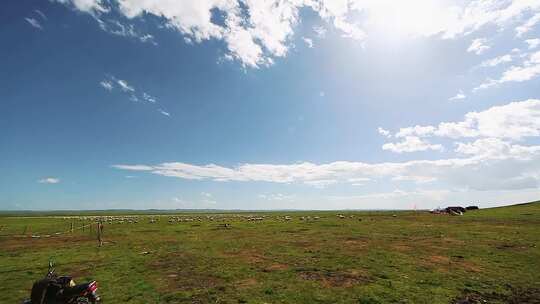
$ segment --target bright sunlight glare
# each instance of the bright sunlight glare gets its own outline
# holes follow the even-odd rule
[[[365,27],[370,28],[374,31],[387,37],[399,38],[403,38],[407,36],[430,36],[436,34],[445,30],[458,19],[460,9],[449,5],[448,1],[436,0],[412,0],[406,1],[384,0],[368,0],[356,3],[354,8],[365,13],[366,18],[363,22]]]

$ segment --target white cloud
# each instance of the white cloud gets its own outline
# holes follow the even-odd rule
[[[474,88],[473,88],[472,92],[475,92],[497,86],[500,83],[498,82],[500,81],[489,78],[487,78],[483,83],[478,86]]]
[[[114,167],[118,169],[133,171],[148,171],[152,170],[153,167],[144,165],[115,165]]]
[[[111,91],[114,87],[113,88],[113,83],[111,81],[107,80],[104,80],[100,82],[100,85],[105,89],[109,91]]]
[[[238,7],[235,1],[219,0],[183,1],[172,1],[158,0],[154,1],[132,0],[119,0],[120,8],[121,12],[129,18],[133,18],[142,15],[143,13],[155,15],[164,18],[167,22],[167,26],[174,28],[193,37],[197,41],[206,40],[213,37],[219,38],[223,37],[224,32],[224,28],[211,22],[212,16],[212,10],[217,10],[226,13],[231,12],[233,15]]]
[[[142,92],[142,95],[138,93],[134,86],[130,85],[126,80],[120,79],[112,75],[108,75],[105,79],[100,82],[100,84],[105,90],[111,91],[115,88],[117,88],[128,95],[130,100],[136,102],[140,101],[144,101],[152,103],[156,103],[157,99],[146,92]]]
[[[225,38],[228,46],[229,54],[226,55],[225,59],[240,60],[244,66],[249,66],[255,68],[269,65],[274,61],[269,57],[265,57],[263,48],[253,40],[253,38],[250,32],[238,26],[233,26]]]
[[[516,27],[516,34],[519,38],[520,37],[524,34],[530,31],[536,24],[540,22],[540,12],[534,15],[523,24],[520,26]]]
[[[486,51],[491,48],[490,46],[486,44],[488,42],[487,39],[483,38],[476,38],[478,39],[474,39],[471,44],[467,50],[467,52],[473,52],[477,55],[481,55],[482,54]]]
[[[154,45],[157,45],[153,35],[149,34],[143,34],[138,32],[132,24],[124,24],[116,20],[104,20],[97,18],[96,19],[99,25],[102,30],[113,35],[125,37],[134,38],[144,43],[148,42]]]
[[[499,79],[493,79],[489,78],[477,87],[472,90],[474,92],[503,84],[509,82],[521,82],[528,81],[537,77],[540,73],[540,51],[535,52],[519,54],[521,55],[518,57],[524,58],[521,65],[514,65],[505,70],[502,74]],[[540,39],[531,39],[532,41],[527,40],[530,48],[536,48],[540,43]],[[519,49],[515,49],[511,52],[518,54],[520,53]]]
[[[448,99],[451,101],[455,101],[462,100],[466,98],[466,96],[463,92],[461,89],[456,95]]]
[[[154,97],[145,92],[144,91],[142,96],[145,101],[152,103],[156,103],[157,99]]]
[[[60,182],[60,179],[53,177],[48,177],[46,178],[45,178],[38,180],[38,183],[47,184],[56,184]]]
[[[361,162],[339,161],[323,164],[307,162],[292,164],[242,164],[235,167],[225,167],[214,164],[198,165],[176,162],[163,163],[155,165],[113,165],[117,169],[147,172],[158,175],[195,180],[210,180],[218,182],[236,181],[241,182],[296,183],[322,188],[337,183],[353,185],[361,185],[365,182],[385,179],[389,182],[437,183],[451,189],[471,189],[481,191],[494,190],[531,189],[540,186],[540,146],[512,143],[528,137],[540,137],[540,100],[531,99],[492,107],[484,111],[467,113],[462,121],[454,122],[442,122],[436,126],[418,126],[400,129],[395,138],[404,138],[403,142],[387,145],[386,149],[398,152],[429,150],[441,150],[442,146],[428,143],[420,138],[434,136],[461,139],[456,144],[455,152],[462,157],[433,160],[417,160],[402,162],[367,163]],[[473,142],[462,142],[469,138],[474,138]]]
[[[382,146],[382,150],[388,150],[397,153],[410,152],[425,151],[429,150],[438,151],[443,151],[443,146],[439,144],[431,144],[426,141],[414,136],[406,136],[404,140],[400,142],[394,143],[387,143]]]
[[[313,40],[309,38],[303,37],[302,38],[302,39],[308,47],[309,48],[313,48],[314,44],[313,45]]]
[[[400,129],[396,134],[395,136],[399,138],[400,137],[413,136],[411,135],[423,137],[424,136],[430,135],[435,131],[435,127],[431,126],[421,126],[417,125],[413,127],[400,128]]]
[[[141,102],[154,105],[156,110],[161,114],[165,116],[171,116],[170,113],[160,108],[157,108],[158,105],[157,98],[145,92],[135,89],[135,87],[129,84],[126,80],[120,79],[116,77],[111,75],[107,75],[105,79],[100,82],[100,86],[106,90],[111,92],[115,89],[118,89],[126,95],[127,95],[130,101],[135,102]]]
[[[170,117],[170,113],[165,111],[161,109],[158,109],[158,112],[165,116]]]
[[[313,30],[316,34],[318,38],[324,38],[326,35],[327,31],[324,27],[320,26],[315,26],[314,25]]]
[[[483,83],[479,86],[473,89],[473,91],[476,91],[489,88],[503,83],[512,82],[522,82],[530,80],[536,78],[540,73],[540,50],[535,53],[531,53],[527,59],[519,66],[512,66],[505,71],[498,80],[488,79]]]
[[[521,160],[530,160],[533,155],[540,153],[540,146],[526,146],[515,144],[496,138],[482,138],[470,143],[457,143],[457,147],[455,151],[462,154],[489,159],[502,159],[513,158]]]
[[[349,182],[351,186],[363,186],[368,182],[372,180],[371,178],[363,177],[359,177],[357,178],[351,178],[347,179],[347,182]]]
[[[175,2],[160,0],[151,2],[134,0],[130,1],[120,0],[120,11],[130,19],[145,13],[165,18],[169,28],[174,28],[196,42],[212,39],[220,39],[226,41],[228,52],[226,58],[233,58],[241,61],[245,66],[256,67],[260,65],[267,65],[272,63],[271,57],[284,57],[289,49],[286,44],[293,32],[292,28],[297,21],[298,7],[291,2],[278,2],[247,0],[242,3],[249,12],[248,17],[242,13],[242,9],[237,1],[229,0],[179,1]],[[217,24],[212,22],[212,15],[217,12],[223,14],[225,20],[224,24]]]
[[[540,74],[540,63],[529,62],[522,66],[512,66],[511,68],[504,72],[501,78],[497,83],[514,82],[521,82],[530,80],[534,78]]]
[[[528,39],[524,41],[528,44],[528,49],[533,49],[537,48],[540,44],[540,39],[538,38],[534,38],[536,39]]]
[[[38,29],[43,30],[43,28],[42,26],[38,20],[34,18],[27,17],[25,18],[24,18],[31,26]]]
[[[64,4],[70,4],[72,5],[78,10],[89,13],[104,13],[109,11],[109,9],[102,3],[105,1],[99,0],[51,0]]]
[[[381,127],[377,127],[379,128],[377,129],[378,133],[385,137],[390,138],[392,137],[391,132]]]
[[[312,180],[304,181],[303,183],[307,185],[322,189],[334,184],[338,183],[339,181],[335,179],[322,179],[318,180]]]
[[[28,17],[24,18],[31,26],[40,30],[43,30],[43,27],[41,23],[38,19],[40,18],[44,21],[48,19],[47,18],[45,14],[39,10],[37,9],[36,8],[33,12],[38,16],[38,18]]]
[[[491,24],[501,29],[512,23],[521,22],[526,13],[539,13],[540,7],[538,1],[526,0],[509,1],[505,0],[474,1],[450,4],[442,0],[425,1],[421,0],[400,1],[384,0],[291,0],[287,1],[271,0],[201,0],[197,1],[143,0],[55,0],[58,2],[71,5],[78,10],[92,14],[107,31],[117,35],[139,37],[140,41],[153,40],[150,34],[139,34],[129,25],[125,25],[116,20],[116,24],[107,20],[118,17],[109,12],[117,11],[126,18],[133,18],[153,15],[163,19],[166,27],[177,31],[184,35],[184,40],[196,43],[206,40],[215,39],[225,41],[227,51],[223,57],[240,61],[244,66],[255,67],[271,65],[276,57],[285,57],[291,45],[295,27],[299,22],[299,10],[305,7],[312,10],[344,37],[358,40],[363,43],[370,33],[396,32],[410,36],[432,36],[437,35],[443,38],[452,38],[469,34]],[[470,50],[480,54],[486,50],[485,40],[477,39],[471,46]],[[525,32],[537,22],[534,16],[521,26],[520,32]],[[325,35],[326,29],[317,25],[314,29],[320,38]],[[213,20],[216,15],[220,16],[220,21]]]
[[[451,192],[447,190],[428,190],[406,191],[398,189],[393,190],[395,191],[388,192],[372,193],[360,195],[342,196],[329,196],[328,198],[333,201],[348,200],[362,201],[367,200],[380,200],[397,199],[401,200],[406,199],[413,199],[419,201],[427,199],[443,202],[441,201]]]
[[[303,183],[311,186],[322,187],[338,182],[349,183],[350,179],[362,178],[377,179],[388,178],[402,181],[407,180],[423,183],[428,182],[436,182],[445,184],[449,187],[483,190],[492,189],[522,189],[538,187],[540,179],[540,146],[516,146],[512,149],[499,149],[499,153],[494,154],[484,153],[476,154],[469,157],[434,160],[420,160],[397,163],[377,163],[373,164],[358,162],[339,161],[325,164],[304,163],[280,165],[262,164],[245,164],[232,168],[223,167],[214,164],[204,165],[195,165],[183,163],[164,163],[152,166],[140,165],[131,166],[127,165],[115,165],[114,168],[123,169],[143,170],[158,175],[196,180],[212,180],[218,182],[234,181],[239,182]],[[460,148],[461,153],[473,154],[470,149]]]
[[[115,79],[116,82],[119,86],[122,91],[127,92],[134,92],[135,90],[134,88],[127,83],[127,81],[120,79]]]
[[[173,197],[172,200],[177,203],[180,203],[182,205],[186,204],[187,202],[181,198],[179,197]]]
[[[41,11],[37,9],[35,9],[34,12],[38,15],[44,20],[47,20],[47,18],[45,14]]]
[[[460,16],[458,22],[453,22],[447,30],[445,35],[451,37],[457,34],[467,34],[480,29],[488,25],[494,25],[502,29],[509,24],[520,20],[523,15],[527,12],[537,12],[540,8],[540,3],[535,0],[515,0],[511,1],[495,0],[484,1],[478,0],[476,1],[471,1],[462,9],[460,9]]]
[[[208,192],[201,192],[200,194],[202,198],[201,203],[204,205],[216,205],[217,203],[217,202],[214,198],[213,194]]]
[[[264,200],[271,201],[294,201],[295,197],[295,195],[287,195],[280,193],[272,193],[268,194],[259,194],[257,197]]]
[[[510,54],[506,54],[506,55],[499,56],[494,58],[483,61],[480,65],[483,67],[494,67],[500,64],[510,62],[512,61],[512,57]]]
[[[458,36],[468,35],[490,25],[502,28],[518,21],[527,13],[540,11],[540,4],[535,0],[497,0],[449,1],[438,0],[428,1],[417,0],[405,1],[379,0],[351,0],[349,4],[349,11],[356,10],[367,15],[364,27],[370,29],[387,29],[394,32],[402,32],[414,36],[430,36],[439,35],[443,38],[454,38]],[[336,1],[328,0],[322,2],[331,2],[342,3],[347,1]]]
[[[540,136],[540,100],[536,99],[530,99],[525,101],[513,102],[505,105],[493,107],[481,112],[470,112],[466,114],[464,121],[454,122],[442,122],[437,126],[420,126],[401,128],[396,137],[416,136],[421,137],[427,137],[434,136],[454,138],[483,137],[503,138],[515,140],[520,140],[526,137],[535,137]]]

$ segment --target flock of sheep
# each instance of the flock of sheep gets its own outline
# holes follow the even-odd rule
[[[34,234],[31,233],[30,225],[26,226],[22,235],[29,235],[33,238],[50,237],[53,235],[57,235],[73,233],[78,230],[94,232],[101,231],[103,225],[128,225],[141,223],[156,224],[165,222],[169,224],[184,223],[216,222],[218,228],[232,228],[231,222],[256,222],[269,221],[287,222],[297,220],[301,222],[318,221],[325,217],[318,215],[285,215],[281,214],[275,215],[255,214],[239,214],[226,213],[222,214],[194,215],[193,214],[177,215],[120,215],[70,216],[56,217],[68,223],[67,230],[44,235]],[[326,218],[336,217],[342,220],[351,219],[355,218],[355,215],[334,214],[335,215],[326,214]],[[360,217],[357,221],[361,221]]]
[[[302,221],[313,221],[320,220],[322,216],[308,215],[295,216],[287,215],[269,215],[237,214],[212,214],[210,215],[121,215],[117,216],[113,215],[95,216],[67,216],[63,217],[63,220],[75,222],[74,221],[86,223],[121,224],[129,224],[146,223],[155,224],[166,220],[169,224],[188,222],[201,222],[208,221],[213,222],[240,221],[255,222],[268,220],[287,221],[291,221],[295,219]],[[337,214],[336,217],[340,219],[354,218],[354,215],[346,216],[342,214]]]

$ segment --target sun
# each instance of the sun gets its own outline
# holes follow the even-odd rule
[[[446,30],[455,22],[459,12],[448,1],[438,0],[411,0],[405,1],[397,0],[367,0],[357,4],[355,8],[364,13],[364,26],[374,32],[382,34],[390,37],[401,38],[413,36],[431,36]]]

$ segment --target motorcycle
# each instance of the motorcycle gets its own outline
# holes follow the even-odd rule
[[[47,274],[43,279],[36,281],[33,285],[31,293],[31,298],[23,301],[23,304],[96,304],[101,303],[101,299],[97,291],[98,286],[96,281],[76,285],[71,276],[58,276],[55,272],[52,261],[49,261],[49,265]]]

